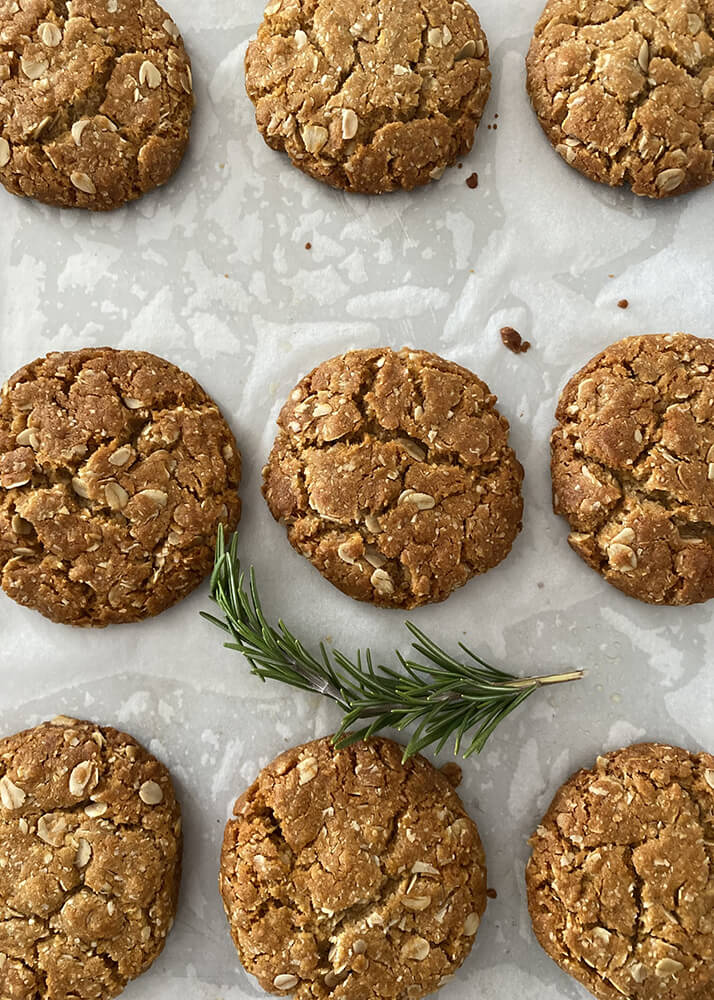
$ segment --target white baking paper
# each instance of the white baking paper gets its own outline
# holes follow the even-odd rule
[[[237,436],[244,457],[242,556],[256,565],[266,611],[283,617],[307,643],[326,638],[348,650],[369,644],[381,659],[408,643],[403,614],[361,606],[338,593],[293,551],[260,496],[260,470],[270,448],[278,408],[301,374],[347,348],[407,344],[436,351],[478,372],[497,394],[526,473],[524,529],[505,563],[438,606],[412,612],[412,619],[447,647],[464,639],[492,662],[522,673],[586,667],[586,681],[536,696],[496,732],[481,757],[465,763],[462,795],[485,840],[492,886],[495,890],[470,960],[440,995],[444,1000],[581,999],[586,994],[542,953],[529,930],[523,879],[527,840],[560,782],[602,750],[645,738],[714,747],[714,631],[710,606],[676,609],[646,607],[609,588],[567,548],[565,525],[550,512],[548,437],[557,395],[568,375],[608,343],[625,335],[680,330],[711,336],[714,190],[655,203],[590,183],[562,163],[541,133],[524,93],[524,56],[541,1],[480,0],[480,12],[492,51],[495,85],[474,149],[462,165],[422,191],[369,198],[335,192],[298,173],[258,136],[243,85],[244,47],[261,18],[260,0],[170,0],[193,60],[197,100],[191,147],[179,175],[166,188],[108,216],[54,210],[0,193],[0,380],[44,352],[93,345],[148,349],[189,370],[220,403]],[[186,830],[185,873],[177,924],[158,963],[126,991],[127,1000],[243,1000],[263,994],[238,965],[215,884],[222,829],[233,800],[265,763],[287,746],[330,732],[339,718],[327,702],[251,678],[240,655],[222,649],[220,634],[198,617],[208,603],[205,588],[153,621],[92,632],[58,626],[0,596],[0,726],[7,734],[61,712],[123,727],[145,742],[173,771],[183,804]],[[498,330],[510,324],[534,345],[518,358],[503,348]],[[480,176],[476,191],[464,183],[473,170]]]

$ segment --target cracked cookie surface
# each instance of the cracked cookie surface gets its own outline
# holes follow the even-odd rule
[[[714,757],[659,744],[642,744],[600,756],[592,770],[579,770],[558,792],[531,841],[533,851],[527,870],[528,903],[535,933],[543,948],[562,968],[602,1000],[708,1000],[714,989]]]
[[[0,180],[10,192],[56,206],[108,211],[166,182],[179,166],[188,141],[193,102],[190,63],[176,25],[155,0],[0,0]]]
[[[221,859],[220,887],[232,935],[243,964],[270,993],[293,994],[299,1000],[375,1000],[415,1000],[436,990],[469,954],[486,906],[485,858],[477,830],[447,778],[420,755],[402,763],[403,747],[382,738],[337,751],[328,737],[286,751],[261,772],[257,780],[236,802],[233,819],[227,824]]]
[[[90,723],[59,717],[35,728],[0,740],[0,961],[0,994],[13,1000],[109,1000],[151,965],[163,948],[175,915],[181,870],[181,818],[168,771],[129,735]]]
[[[287,526],[289,541],[331,582],[349,596],[385,607],[404,608],[440,601],[477,574],[486,572],[506,557],[521,526],[523,471],[508,443],[509,424],[495,409],[496,396],[470,371],[425,351],[381,349],[357,350],[324,362],[299,382],[277,420],[280,428],[264,472],[263,492],[273,516]]]
[[[211,570],[218,523],[234,530],[239,518],[240,455],[232,434],[217,407],[193,378],[168,362],[144,352],[101,348],[51,354],[22,368],[4,385],[0,399],[0,581],[8,596],[60,623],[97,626],[134,621],[155,615],[190,593]]]
[[[355,193],[380,193],[400,188],[408,190],[440,177],[445,168],[470,149],[490,91],[488,45],[477,15],[468,4],[459,0],[289,0],[269,0],[256,40],[249,45],[246,57],[246,89],[256,108],[257,127],[270,147],[286,152],[295,166],[319,180]]]
[[[680,194],[708,184],[714,179],[714,0],[550,0],[537,24],[527,59],[529,95],[544,131],[565,161],[593,180],[614,186],[629,183],[635,194],[658,198]]]
[[[554,511],[567,519],[572,529],[568,539],[572,548],[607,580],[628,595],[650,603],[680,605],[702,602],[714,596],[714,341],[681,334],[632,337],[611,345],[574,376],[563,391],[555,416],[559,422],[551,436],[553,497]]]

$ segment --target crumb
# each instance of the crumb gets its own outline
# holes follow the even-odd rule
[[[497,119],[499,118],[499,114],[498,113],[494,113],[494,118]]]
[[[305,250],[309,250],[308,251],[312,249],[312,245],[311,242],[306,242],[305,245]]]
[[[627,309],[629,305],[629,301],[628,300],[623,298],[624,299],[619,300],[617,304],[620,309]]]
[[[489,888],[491,889],[488,889],[486,894],[488,898],[492,899],[496,899],[497,897],[497,892],[495,889]]]
[[[524,341],[518,331],[511,327],[503,327],[500,331],[501,338],[505,346],[515,354],[519,354],[527,352],[531,346],[530,342]]]
[[[456,762],[448,762],[440,769],[453,788],[457,788],[460,784],[463,776],[462,769]]]
[[[473,172],[466,180],[466,185],[471,189],[476,189],[478,186],[479,180],[477,172]]]
[[[540,589],[544,589],[544,582],[540,581],[537,584],[537,588]]]
[[[498,129],[498,124],[494,123],[492,127],[494,131]]]
[[[463,167],[463,163],[459,162],[457,166],[458,166],[458,169],[462,169]]]

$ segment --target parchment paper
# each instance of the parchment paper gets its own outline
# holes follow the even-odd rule
[[[361,606],[337,593],[290,546],[260,497],[260,470],[270,448],[278,408],[302,372],[349,347],[408,344],[436,351],[473,369],[488,382],[512,424],[512,441],[526,470],[524,529],[506,563],[434,607],[413,612],[413,619],[446,646],[463,638],[493,662],[525,674],[583,665],[589,672],[583,683],[536,696],[497,732],[482,756],[464,765],[463,798],[483,833],[496,900],[491,901],[470,960],[440,995],[445,1000],[575,999],[586,995],[541,952],[530,931],[523,888],[526,842],[560,782],[602,750],[643,738],[673,741],[688,747],[714,746],[711,606],[672,609],[643,606],[607,586],[567,548],[565,526],[551,514],[547,442],[557,394],[569,374],[610,341],[629,334],[681,330],[711,336],[712,189],[656,205],[591,183],[564,165],[542,135],[525,97],[523,60],[541,1],[481,0],[479,9],[492,49],[494,88],[472,155],[424,191],[371,199],[333,192],[295,171],[258,136],[243,85],[244,46],[261,18],[260,0],[170,0],[193,60],[198,102],[188,158],[176,179],[164,189],[110,216],[53,210],[0,193],[0,381],[25,362],[50,350],[102,344],[149,349],[187,369],[216,397],[233,427],[244,455],[242,556],[257,566],[266,610],[283,616],[307,642],[326,637],[347,650],[369,644],[380,657],[408,644],[402,614]],[[229,938],[216,885],[217,859],[224,821],[236,795],[283,747],[331,732],[339,717],[326,703],[250,677],[240,655],[222,650],[220,635],[198,617],[208,603],[205,588],[153,621],[95,632],[58,627],[0,595],[0,727],[6,734],[61,712],[125,727],[169,764],[180,788],[186,827],[185,873],[178,921],[160,961],[125,992],[126,1000],[241,1000],[263,994],[241,969]],[[518,358],[504,349],[497,331],[511,324],[534,346]],[[481,181],[474,191],[464,181],[475,169]]]

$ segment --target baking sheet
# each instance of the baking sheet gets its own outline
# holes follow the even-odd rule
[[[466,762],[461,795],[482,830],[496,899],[491,901],[470,960],[440,995],[444,1000],[506,1000],[519,995],[554,1000],[587,996],[541,952],[530,932],[523,887],[526,842],[559,783],[602,750],[646,738],[712,749],[714,688],[712,607],[673,609],[642,606],[602,583],[567,547],[565,526],[550,512],[548,436],[557,394],[568,375],[610,341],[629,334],[682,330],[711,335],[712,190],[657,204],[589,183],[563,164],[544,139],[525,98],[523,58],[541,3],[481,0],[479,11],[493,51],[494,89],[472,155],[425,190],[370,199],[336,193],[299,174],[259,138],[243,87],[242,56],[261,15],[259,0],[172,0],[170,7],[191,52],[198,101],[188,159],[171,185],[116,213],[99,216],[54,210],[0,194],[0,380],[45,351],[104,344],[152,350],[190,371],[218,401],[235,430],[244,458],[242,556],[257,566],[266,611],[281,615],[308,642],[326,637],[347,650],[368,643],[381,658],[408,643],[402,614],[357,605],[334,590],[290,546],[260,497],[260,469],[269,451],[277,409],[301,374],[323,359],[352,347],[412,345],[436,351],[477,371],[497,393],[526,473],[524,527],[507,562],[438,605],[410,616],[439,642],[453,647],[462,637],[494,663],[524,674],[584,666],[589,676],[580,684],[539,694],[499,729],[480,758]],[[326,702],[251,678],[242,657],[221,648],[220,635],[197,615],[208,603],[205,588],[153,621],[92,632],[56,626],[0,597],[1,731],[10,733],[60,712],[125,727],[165,761],[176,778],[186,818],[185,876],[177,924],[158,963],[125,991],[127,1000],[243,1000],[263,994],[240,967],[228,935],[216,885],[217,855],[229,805],[262,765],[287,746],[330,732],[339,717]],[[498,330],[511,324],[534,346],[518,358],[502,347]],[[464,181],[475,169],[481,181],[474,191]]]

